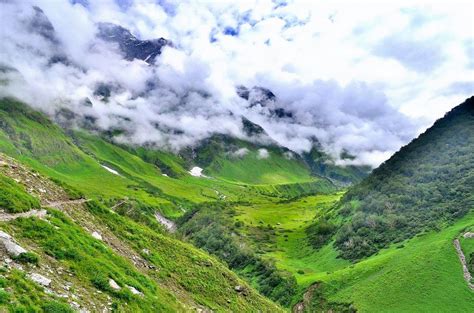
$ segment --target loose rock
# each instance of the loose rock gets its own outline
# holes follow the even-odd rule
[[[95,231],[91,233],[92,237],[98,240],[103,241],[103,239],[101,235],[101,234]]]
[[[37,283],[41,285],[46,287],[50,286],[51,282],[51,279],[49,279],[40,274],[36,273],[32,273],[30,276],[31,280],[32,280]]]
[[[15,242],[12,237],[8,234],[2,231],[0,231],[0,240],[5,248],[8,254],[13,257],[16,257],[23,253],[27,253],[27,250],[15,243]]]
[[[133,293],[131,294],[138,295],[142,295],[144,294],[132,286],[127,286],[127,288]]]
[[[109,285],[112,289],[116,290],[120,290],[121,288],[113,279],[109,279]]]

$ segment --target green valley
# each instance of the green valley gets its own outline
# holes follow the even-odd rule
[[[388,2],[253,0],[240,1],[96,0],[0,0],[0,313],[228,313],[473,313],[474,307],[474,7],[471,1],[396,1]]]
[[[27,249],[3,267],[1,303],[8,311],[27,310],[65,312],[82,308],[93,310],[98,308],[123,311],[186,311],[203,310],[244,312],[269,311],[317,312],[321,311],[346,312],[468,312],[474,300],[474,295],[463,278],[462,266],[452,241],[458,237],[471,272],[473,256],[472,238],[461,237],[473,228],[470,156],[473,150],[469,134],[472,130],[472,107],[464,103],[354,187],[335,182],[333,176],[316,175],[308,161],[275,146],[265,146],[218,136],[195,149],[176,154],[148,147],[118,144],[107,134],[92,131],[59,127],[42,114],[14,100],[4,99],[0,103],[1,201],[0,229],[11,238],[6,240]],[[417,197],[416,206],[424,208],[422,223],[419,213],[396,192],[405,193],[406,176],[418,182],[410,188],[410,199]],[[451,148],[449,156],[431,159],[433,153],[448,142]],[[50,283],[43,286],[30,277],[37,272]],[[358,177],[360,168],[340,169],[352,177]],[[192,175],[191,169],[198,166],[204,170],[202,176]],[[269,154],[260,158],[262,148]],[[355,240],[353,248],[346,240]],[[375,205],[382,201],[381,210]]]

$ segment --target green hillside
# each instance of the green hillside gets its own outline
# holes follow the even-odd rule
[[[119,214],[97,201],[73,198],[59,186],[36,172],[6,156],[0,154],[2,179],[8,183],[7,188],[2,187],[2,191],[15,196],[16,204],[29,205],[33,198],[34,208],[39,208],[38,197],[45,211],[28,211],[20,215],[0,212],[0,229],[8,234],[18,244],[27,250],[0,267],[2,278],[0,282],[0,309],[15,312],[70,312],[69,305],[90,310],[103,309],[131,312],[141,311],[180,312],[197,310],[233,311],[242,309],[246,311],[263,310],[268,312],[281,311],[279,307],[260,295],[217,260],[203,252],[166,234],[158,222],[139,223],[124,215]],[[31,278],[38,273],[50,280],[47,291]],[[2,245],[0,256],[5,260],[12,256],[3,247],[6,237],[2,233]],[[110,283],[111,278],[117,286]]]
[[[351,259],[359,259],[372,254],[392,242],[400,242],[424,231],[439,230],[459,219],[474,207],[474,98],[471,98],[448,113],[423,134],[402,149],[378,168],[364,181],[349,190],[340,203],[340,216],[344,219],[343,226],[339,231],[336,238],[336,244],[343,257]]]
[[[32,209],[40,209],[40,204],[38,199],[32,196],[25,191],[24,187],[17,183],[9,177],[0,174],[0,189],[2,192],[0,195],[0,208],[4,209],[6,212],[13,213],[23,212],[28,211]]]
[[[356,183],[359,182],[366,177],[371,170],[369,166],[357,166],[351,165],[343,167],[339,166],[336,166],[330,156],[323,152],[323,150],[320,146],[316,146],[307,153],[303,153],[302,157],[311,170],[313,174],[326,177],[336,182],[344,184]],[[344,152],[340,157],[343,159],[353,159],[354,157]]]
[[[322,310],[372,312],[468,312],[474,300],[474,294],[468,287],[463,275],[460,262],[453,245],[453,239],[460,236],[474,226],[474,216],[471,212],[451,225],[437,231],[429,231],[423,234],[381,250],[376,254],[356,263],[340,258],[333,241],[317,249],[313,248],[311,225],[320,224],[321,217],[336,214],[334,205],[342,195],[340,194],[305,197],[293,202],[277,204],[264,204],[239,206],[233,220],[242,223],[237,232],[241,234],[241,238],[264,259],[275,264],[277,269],[290,273],[296,278],[298,294],[294,296],[293,304],[306,293],[305,312],[318,312]],[[469,256],[472,252],[472,239],[461,239],[464,253]]]
[[[325,272],[324,267],[320,267],[321,273],[315,276],[316,281],[322,281],[322,296],[326,297],[328,301],[338,303],[350,303],[361,312],[469,312],[474,301],[474,295],[463,278],[460,263],[452,242],[466,227],[473,224],[474,216],[469,214],[454,224],[439,232],[429,232],[423,235],[381,251],[376,255],[356,264],[337,269],[329,269]],[[317,306],[321,299],[314,299],[313,305]]]
[[[184,150],[183,155],[191,162],[206,169],[206,174],[214,177],[233,182],[252,184],[284,184],[309,181],[313,180],[307,167],[303,162],[290,152],[275,146],[263,146],[221,135],[216,135],[201,142],[199,146],[193,149]]]
[[[205,169],[206,174],[226,181],[247,184],[261,185],[266,184],[290,184],[298,182],[308,182],[326,178],[341,184],[348,184],[359,181],[367,175],[370,169],[366,167],[357,167],[353,166],[341,167],[334,165],[330,157],[322,152],[322,148],[313,148],[310,153],[306,153],[301,156],[284,148],[274,145],[261,145],[222,135],[216,135],[208,139],[204,140],[194,149],[186,149],[182,154],[190,163],[198,165]]]
[[[196,177],[191,176],[188,171],[195,163],[176,155],[143,147],[132,147],[114,144],[105,136],[81,131],[63,130],[43,115],[16,101],[4,98],[0,103],[0,151],[11,156],[51,179],[69,192],[69,197],[73,199],[84,197],[98,200],[97,206],[90,208],[95,216],[95,226],[107,225],[121,241],[139,250],[153,251],[152,243],[165,240],[161,245],[160,259],[150,260],[153,264],[163,266],[172,275],[171,288],[175,285],[186,285],[185,289],[193,294],[186,296],[192,301],[209,307],[230,306],[236,300],[215,297],[225,287],[214,281],[198,290],[199,281],[207,281],[203,277],[196,279],[187,272],[179,273],[179,268],[193,268],[192,262],[201,252],[194,250],[176,250],[180,242],[162,235],[162,226],[155,220],[154,213],[160,212],[169,218],[177,218],[187,211],[195,212],[197,208],[213,208],[211,202],[232,202],[266,201],[270,199],[288,199],[315,192],[333,192],[336,186],[324,178],[311,177],[301,163],[301,180],[275,179],[276,185],[246,185],[235,177],[224,179]],[[5,176],[4,188],[8,201],[18,199],[15,210],[22,208],[18,203],[24,204],[24,210],[39,207],[35,197],[26,193],[20,185]],[[266,294],[274,293],[273,299],[287,305],[291,302],[291,296],[280,297],[292,286],[282,288],[281,293],[273,292],[268,280],[274,274],[279,275],[271,265],[263,265],[268,267],[268,273],[261,276],[259,285],[267,286]],[[38,255],[49,254],[51,242],[38,241],[41,233],[35,232],[30,236],[33,244],[40,247],[44,244],[44,251],[37,250]],[[5,225],[5,229],[21,240],[24,228],[17,226],[16,221],[10,225]],[[85,290],[91,287],[86,283],[93,280],[87,272],[79,272]],[[254,277],[241,268],[239,274],[252,284]],[[32,220],[32,228],[45,228],[41,221]],[[206,271],[196,270],[206,276],[213,275],[214,266]],[[245,268],[251,271],[262,261],[256,258],[252,266]],[[121,217],[112,214],[104,206],[112,207]],[[58,237],[57,244],[69,246]],[[75,212],[69,211],[70,215],[82,220]],[[117,274],[108,274],[117,278],[117,283],[122,284]],[[117,301],[119,307],[128,301],[126,295],[125,302]],[[61,236],[72,238],[66,231]],[[74,226],[77,220],[66,222]],[[219,299],[225,299],[224,303],[218,304]],[[33,306],[40,304],[31,300]],[[208,295],[200,297],[202,291]],[[167,245],[175,247],[170,250]],[[53,225],[62,228],[60,224]],[[245,167],[245,162],[240,165]]]

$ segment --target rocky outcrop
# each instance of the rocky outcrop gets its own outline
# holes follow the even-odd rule
[[[162,48],[167,45],[172,45],[169,41],[163,38],[151,40],[141,40],[132,35],[130,31],[121,26],[110,23],[99,23],[98,26],[99,30],[98,37],[105,41],[118,44],[121,51],[124,55],[125,59],[130,60],[139,59],[151,64],[152,64],[157,56],[161,54]]]
[[[138,291],[135,287],[131,286],[126,285],[128,286],[126,287],[130,290],[132,294],[142,296],[143,294],[142,292]]]
[[[176,226],[174,222],[166,218],[159,213],[157,212],[155,212],[155,217],[158,222],[165,227],[168,231],[172,233],[176,231]]]
[[[251,108],[258,106],[265,109],[266,113],[275,118],[293,118],[293,114],[282,106],[282,103],[280,103],[274,93],[270,90],[266,88],[258,86],[255,86],[250,89],[241,85],[236,87],[236,92],[239,97],[248,101],[248,107]]]
[[[12,237],[8,234],[2,231],[0,231],[0,241],[7,252],[10,256],[15,257],[19,256],[20,254],[25,253],[28,251],[16,243]]]
[[[463,237],[466,238],[474,238],[474,232],[468,232],[464,233]]]

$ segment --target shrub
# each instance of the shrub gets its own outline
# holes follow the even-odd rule
[[[253,277],[256,284],[256,289],[265,296],[278,302],[283,305],[288,306],[296,292],[296,279],[291,275],[286,272],[277,269],[275,265],[263,259],[253,252],[241,247],[238,239],[230,234],[230,225],[235,225],[231,218],[230,209],[227,204],[205,203],[200,208],[196,208],[190,213],[186,214],[178,220],[179,231],[183,236],[190,240],[197,246],[218,257],[229,265],[230,268],[238,272],[245,273],[245,277]],[[268,227],[262,225],[265,230]]]
[[[327,243],[330,239],[336,230],[336,226],[324,220],[322,220],[313,224],[306,229],[306,232],[308,236],[308,240],[315,249],[318,249]]]
[[[15,257],[13,258],[17,261],[23,263],[28,263],[37,265],[39,262],[39,257],[35,253],[29,252],[24,252],[26,253],[22,253]]]
[[[65,303],[56,301],[49,301],[42,305],[42,310],[46,313],[71,313],[75,312]]]
[[[109,279],[105,276],[99,273],[91,279],[92,284],[98,289],[102,291],[108,291],[110,288],[109,283]]]
[[[10,298],[10,294],[4,290],[2,289],[0,289],[0,305],[3,304],[7,304]]]

